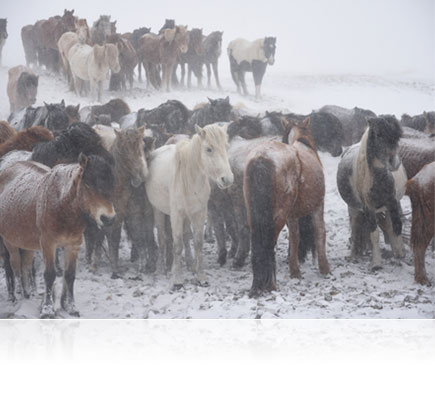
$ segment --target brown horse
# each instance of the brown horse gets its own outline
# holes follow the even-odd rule
[[[71,315],[78,316],[79,312],[75,307],[73,291],[77,258],[82,241],[86,218],[93,219],[100,227],[111,223],[115,214],[110,198],[113,188],[113,178],[110,167],[102,158],[95,156],[86,157],[82,153],[79,157],[79,164],[60,164],[51,169],[41,164],[30,161],[16,162],[0,172],[0,234],[10,255],[11,264],[16,276],[21,277],[24,296],[29,297],[29,269],[32,263],[34,251],[42,250],[45,266],[44,276],[46,289],[41,311],[41,318],[55,317],[53,287],[55,276],[55,250],[60,247],[65,248],[65,265],[61,303],[62,308]]]
[[[427,276],[425,268],[425,252],[430,242],[434,236],[435,214],[435,161],[420,169],[422,170],[413,178],[408,181],[406,187],[406,194],[411,198],[412,212],[411,245],[413,250],[415,271],[415,281],[420,284],[430,286],[431,284]]]
[[[298,261],[299,240],[306,240],[299,235],[299,218],[311,215],[313,224],[315,245],[318,255],[319,270],[322,275],[330,274],[330,270],[326,256],[325,245],[326,236],[323,216],[325,188],[323,168],[315,148],[307,118],[302,124],[296,125],[283,120],[285,132],[284,141],[292,134],[289,144],[272,141],[268,141],[252,150],[248,159],[244,175],[244,193],[251,232],[253,280],[250,296],[257,296],[263,292],[276,289],[276,270],[274,249],[278,236],[286,223],[289,229],[289,260],[290,275],[293,279],[301,277]]]
[[[155,88],[160,88],[160,78],[157,73],[157,68],[160,63],[162,66],[162,84],[161,88],[169,91],[171,82],[172,73],[178,57],[182,54],[186,53],[188,48],[188,36],[187,26],[177,26],[172,29],[165,29],[160,35],[150,34],[146,34],[141,37],[139,41],[140,50],[138,55],[140,62],[143,63],[147,78],[147,89],[152,84]]]
[[[427,164],[435,161],[435,140],[427,135],[423,138],[417,137],[412,138],[410,137],[406,138],[406,137],[401,138],[399,142],[399,154],[407,174],[408,179],[412,178]]]
[[[119,247],[122,224],[128,213],[128,204],[132,194],[133,188],[136,188],[143,184],[148,173],[147,164],[145,158],[143,141],[146,128],[142,127],[138,129],[128,129],[124,131],[114,130],[116,137],[111,146],[107,149],[112,155],[115,161],[114,171],[115,181],[113,196],[113,202],[116,213],[114,223],[103,232],[99,233],[90,227],[85,233],[88,263],[95,269],[100,262],[101,254],[101,246],[105,233],[108,239],[109,251],[109,255],[112,268],[112,277],[117,278],[118,269]],[[145,266],[145,260],[141,256],[139,270],[142,271]],[[95,259],[92,261],[92,254],[95,249]],[[99,136],[103,135],[98,130]]]
[[[13,150],[17,150],[32,151],[35,145],[42,142],[46,142],[50,141],[54,139],[52,132],[46,128],[39,126],[35,126],[19,132],[18,132],[0,145],[0,157],[4,156],[4,155]]]
[[[203,38],[204,38],[202,29],[195,28],[189,31],[189,41],[188,48],[187,52],[179,57],[179,63],[181,67],[181,77],[180,82],[181,86],[184,86],[185,74],[185,64],[187,64],[188,73],[187,82],[187,87],[191,89],[191,83],[192,71],[196,77],[198,81],[198,87],[202,88],[202,77],[203,55],[204,51],[203,44]]]
[[[4,143],[6,141],[15,135],[15,130],[11,127],[9,123],[5,121],[0,121],[0,144]]]

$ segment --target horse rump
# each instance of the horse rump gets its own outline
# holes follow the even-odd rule
[[[276,290],[276,270],[274,246],[275,246],[275,228],[273,216],[273,178],[274,166],[271,160],[259,157],[251,160],[246,167],[244,179],[244,188],[245,200],[247,207],[248,218],[251,230],[251,241],[252,253],[251,257],[254,278],[250,292],[250,297],[255,297],[259,295],[264,291]]]

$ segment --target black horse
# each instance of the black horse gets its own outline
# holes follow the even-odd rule
[[[273,65],[275,60],[276,41],[276,37],[265,37],[251,42],[245,39],[237,39],[230,42],[227,50],[229,58],[232,77],[240,94],[242,88],[244,96],[248,94],[244,76],[246,71],[252,71],[256,90],[256,98],[261,99],[261,83],[266,70],[267,64]]]
[[[188,132],[193,133],[195,125],[199,125],[201,127],[218,122],[231,122],[232,107],[228,96],[225,99],[222,98],[218,99],[212,99],[208,98],[209,102],[203,106],[198,108],[193,111],[192,115],[189,120],[187,126]]]

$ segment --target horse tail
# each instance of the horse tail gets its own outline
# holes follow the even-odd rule
[[[275,254],[274,250],[275,242],[275,230],[273,214],[273,174],[274,166],[271,160],[262,157],[258,157],[249,161],[245,171],[244,182],[244,192],[247,208],[248,218],[251,230],[251,245],[252,253],[251,257],[253,272],[253,281],[250,293],[250,296],[256,296],[265,290],[274,290],[276,287],[276,277]]]
[[[316,250],[315,244],[315,240],[314,227],[311,214],[298,219],[299,229],[299,239],[298,256],[299,262],[303,263],[305,261],[307,254],[311,251],[314,259]]]

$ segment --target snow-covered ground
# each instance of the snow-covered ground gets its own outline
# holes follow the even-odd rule
[[[124,279],[111,280],[107,258],[97,273],[88,272],[81,251],[75,287],[76,302],[82,318],[327,318],[435,318],[435,288],[422,287],[413,282],[412,253],[406,240],[407,256],[399,261],[389,258],[389,251],[384,251],[385,261],[382,271],[370,272],[368,257],[358,264],[349,261],[349,231],[346,206],[338,194],[335,178],[339,158],[333,158],[329,154],[321,153],[326,180],[325,217],[327,232],[327,253],[333,276],[324,279],[310,258],[301,266],[302,280],[288,279],[286,255],[288,239],[286,230],[281,233],[276,250],[278,290],[258,299],[250,299],[247,294],[253,279],[249,263],[240,271],[231,271],[228,265],[221,267],[217,264],[216,245],[205,243],[205,269],[209,279],[209,287],[195,286],[191,272],[184,270],[186,281],[182,290],[170,292],[169,277],[160,275],[145,275],[141,281],[135,280],[135,266],[129,260],[129,244],[124,238],[121,244],[120,261]],[[415,114],[435,109],[434,99],[435,87],[434,82],[405,76],[390,76],[386,77],[353,75],[294,76],[274,73],[273,67],[267,71],[263,87],[263,101],[257,101],[252,97],[245,98],[238,95],[228,73],[224,73],[222,79],[224,90],[181,90],[170,93],[148,92],[142,84],[122,94],[104,92],[104,102],[115,96],[122,97],[134,109],[155,107],[168,99],[179,99],[190,108],[207,99],[229,96],[233,105],[241,104],[253,114],[273,110],[284,110],[305,114],[326,104],[334,104],[346,107],[357,106],[370,109],[378,114],[393,113],[399,118],[402,113]],[[0,317],[25,318],[38,318],[40,302],[44,288],[40,261],[37,276],[38,293],[29,300],[21,300],[15,305],[8,303],[3,269],[0,269]],[[37,105],[65,100],[67,104],[87,105],[91,102],[68,91],[66,83],[62,79],[43,72],[40,78]],[[6,94],[7,68],[2,67],[0,74],[0,119],[7,119],[9,106]],[[430,280],[435,284],[435,259],[433,250],[429,249],[426,256],[426,266]],[[406,197],[401,202],[406,218],[404,226],[405,240],[410,230],[410,201]],[[253,93],[253,85],[249,77],[248,89]],[[59,278],[56,283],[58,293],[62,285]],[[59,310],[59,317],[69,317]]]

